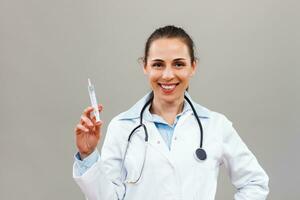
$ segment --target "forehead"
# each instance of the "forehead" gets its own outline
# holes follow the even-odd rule
[[[149,59],[149,60],[161,58],[159,59],[167,59],[184,58],[189,59],[190,57],[187,45],[181,40],[176,38],[161,38],[163,39],[158,39],[153,41],[149,49],[148,55]]]

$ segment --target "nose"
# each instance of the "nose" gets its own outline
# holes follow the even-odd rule
[[[163,71],[162,78],[166,80],[170,80],[170,79],[174,78],[174,73],[171,67],[169,66],[167,66]]]

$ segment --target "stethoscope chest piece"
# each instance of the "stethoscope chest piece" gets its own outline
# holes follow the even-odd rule
[[[126,156],[129,144],[131,140],[131,138],[135,133],[138,128],[143,127],[145,135],[146,150],[147,150],[148,136],[147,128],[143,122],[143,113],[147,106],[152,102],[153,98],[153,92],[152,92],[150,97],[141,110],[140,115],[140,121],[139,125],[134,128],[131,132],[128,137],[128,141],[126,149],[124,154],[122,163],[121,172],[124,170],[122,170],[124,167],[124,163]],[[189,99],[188,97],[184,96],[184,97],[187,101],[191,107],[193,111],[195,117],[199,126],[200,132],[200,143],[199,148],[197,148],[194,155],[196,160],[201,161],[203,161],[207,159],[207,155],[205,150],[202,148],[203,138],[203,130],[202,125],[199,118],[197,113],[192,103]],[[128,183],[132,183],[134,184],[138,182],[141,177],[143,170],[145,162],[146,156],[146,151],[145,151],[143,163],[141,171],[139,176],[137,180],[128,182]]]
[[[195,153],[197,158],[199,158],[197,159],[204,161],[202,160],[206,160],[207,156],[207,155],[204,149],[200,148],[198,148]]]

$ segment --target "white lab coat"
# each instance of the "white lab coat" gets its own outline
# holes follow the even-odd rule
[[[192,101],[195,107],[203,126],[204,135],[203,146],[207,153],[207,159],[204,161],[199,161],[195,159],[195,150],[199,147],[200,139],[200,133],[198,125],[192,111],[185,112],[179,119],[175,128],[173,136],[170,151],[164,142],[154,123],[144,118],[144,123],[148,129],[149,141],[144,168],[140,179],[138,183],[134,184],[129,182],[139,176],[145,149],[144,134],[142,128],[134,135],[126,156],[124,167],[121,173],[121,165],[125,150],[128,136],[133,128],[139,124],[139,112],[146,101],[149,95],[148,94],[129,110],[117,116],[110,122],[102,149],[101,155],[97,162],[81,176],[75,175],[76,168],[74,164],[73,169],[73,177],[88,200],[115,200],[119,199],[134,200],[213,200],[215,196],[220,165],[225,164],[232,183],[237,189],[234,200],[265,200],[268,193],[268,177],[257,161],[255,157],[240,138],[229,120],[221,114],[209,110],[199,105]]]

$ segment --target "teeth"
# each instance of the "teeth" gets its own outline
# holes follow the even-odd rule
[[[162,88],[167,90],[171,90],[175,88],[176,85],[161,85]]]

